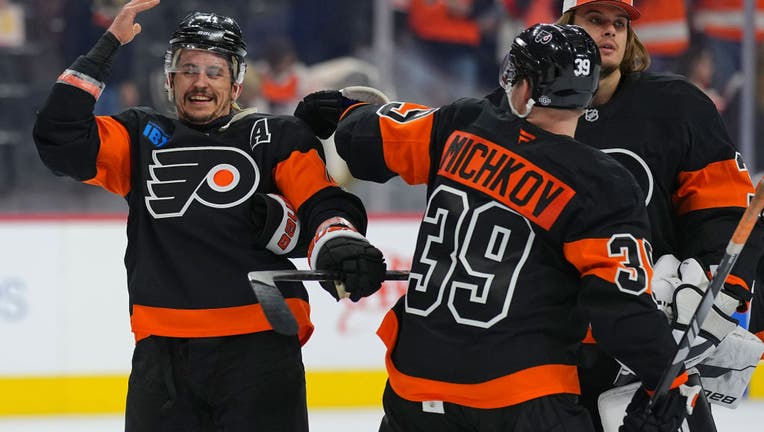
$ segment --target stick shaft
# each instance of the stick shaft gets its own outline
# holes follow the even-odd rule
[[[337,281],[341,280],[342,276],[341,272],[336,271],[318,270],[285,270],[274,273],[273,278],[274,281],[316,281],[320,282],[325,281]],[[385,272],[384,280],[407,280],[409,276],[409,271],[389,270]]]
[[[297,335],[299,328],[297,322],[279,290],[275,285],[281,281],[339,281],[342,277],[341,272],[320,270],[276,270],[268,271],[249,272],[248,276],[250,284],[266,318],[275,332],[286,335]],[[385,272],[385,280],[408,280],[409,271],[392,271]]]

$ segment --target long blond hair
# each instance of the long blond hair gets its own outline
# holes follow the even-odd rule
[[[625,52],[619,68],[622,73],[640,72],[645,70],[649,67],[651,62],[649,53],[645,47],[641,42],[629,23],[627,31],[627,40]],[[558,19],[557,24],[565,25],[566,24],[573,24],[573,20],[575,12],[574,10],[569,10]]]

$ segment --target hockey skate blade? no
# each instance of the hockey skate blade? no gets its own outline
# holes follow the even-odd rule
[[[318,282],[333,281],[337,284],[342,280],[342,274],[336,271],[314,270],[275,270],[271,271],[256,271],[248,273],[249,282],[263,310],[265,316],[275,332],[286,335],[296,335],[299,327],[276,284],[279,281],[314,281]],[[409,271],[388,270],[385,274],[384,280],[407,280],[409,276]],[[337,287],[339,295],[343,297],[348,294],[343,295],[344,287],[339,291],[341,285]]]

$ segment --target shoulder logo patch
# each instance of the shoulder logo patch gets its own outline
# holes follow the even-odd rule
[[[143,131],[143,135],[156,147],[161,148],[169,141],[170,137],[160,126],[153,122],[149,121],[146,125]]]

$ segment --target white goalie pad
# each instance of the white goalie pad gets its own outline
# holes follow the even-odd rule
[[[699,372],[706,396],[711,403],[729,408],[737,407],[751,378],[764,350],[764,343],[755,336],[741,327],[737,328],[728,334],[716,348],[702,363],[695,366]]]
[[[635,393],[641,386],[641,382],[636,382],[627,385],[616,387],[601,393],[598,399],[598,407],[604,432],[618,432],[619,427],[622,425],[626,410]]]

